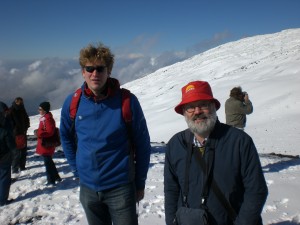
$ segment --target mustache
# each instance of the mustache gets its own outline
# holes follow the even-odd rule
[[[206,119],[209,117],[207,115],[203,114],[197,114],[199,115],[194,115],[192,118],[193,122],[194,121],[198,119]]]

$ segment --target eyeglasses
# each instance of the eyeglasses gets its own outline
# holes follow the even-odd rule
[[[202,110],[208,110],[210,108],[211,104],[211,102],[201,102],[197,103],[188,105],[185,106],[184,109],[186,112],[191,113],[195,112],[195,111],[197,107]]]
[[[105,71],[106,67],[107,66],[86,66],[84,67],[87,72],[92,73],[96,70],[98,73],[101,73]]]

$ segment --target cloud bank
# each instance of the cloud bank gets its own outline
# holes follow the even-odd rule
[[[81,75],[80,67],[77,59],[64,59],[58,58],[47,58],[29,61],[30,60],[18,61],[10,61],[0,60],[0,88],[2,93],[0,100],[10,106],[14,99],[19,96],[24,99],[26,109],[29,115],[33,115],[37,114],[37,109],[40,102],[45,101],[51,101],[51,109],[56,109],[61,108],[66,96],[74,91],[83,83],[83,79]],[[228,31],[217,35],[209,40],[202,41],[180,52],[170,51],[163,52],[159,54],[150,53],[159,40],[159,36],[148,37],[140,35],[125,46],[118,47],[112,50],[115,55],[115,64],[112,72],[112,76],[120,80],[122,85],[128,82],[144,76],[153,72],[161,68],[184,60],[196,54],[198,54],[210,48],[218,45],[225,41],[229,36]]]

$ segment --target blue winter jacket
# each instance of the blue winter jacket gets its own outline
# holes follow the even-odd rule
[[[215,138],[215,156],[213,170],[213,176],[221,191],[225,197],[230,203],[237,215],[235,221],[231,220],[227,212],[211,189],[208,194],[207,205],[209,217],[209,224],[214,225],[229,225],[233,224],[240,225],[257,225],[262,224],[261,216],[262,208],[265,203],[268,192],[257,151],[251,137],[244,132],[240,130],[221,123],[218,120],[212,134]],[[189,132],[191,138],[194,135],[189,131],[182,131],[173,136],[167,145],[165,160],[164,180],[165,206],[166,221],[167,225],[172,225],[177,208],[182,206],[182,191],[184,186],[187,144],[185,136],[185,132]],[[189,173],[189,182],[188,203],[190,208],[200,208],[201,200],[203,173],[201,168],[194,154],[193,153]],[[206,146],[204,155],[207,161],[207,153],[210,148]],[[189,142],[193,142],[190,138]]]
[[[84,93],[84,89],[85,83],[82,87],[82,92],[75,120],[75,129],[77,137],[77,148],[74,135],[71,131],[72,122],[70,118],[70,105],[73,94],[69,95],[64,102],[61,113],[60,131],[62,146],[66,157],[74,173],[78,173],[81,184],[95,191],[101,191],[112,188],[135,181],[137,190],[143,190],[145,187],[145,183],[149,166],[151,148],[150,143],[150,139],[145,118],[137,98],[132,93],[130,100],[132,115],[132,133],[135,150],[135,164],[130,156],[129,137],[125,123],[122,117],[121,104],[121,93],[118,81],[110,77],[108,83],[109,89],[107,97],[99,101],[95,101],[93,97],[87,97]]]

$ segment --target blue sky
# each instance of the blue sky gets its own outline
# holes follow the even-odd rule
[[[159,54],[165,51],[181,51],[207,45],[208,49],[215,42],[222,43],[248,36],[278,32],[284,29],[300,28],[300,0],[261,0],[217,1],[209,0],[205,1],[197,0],[154,0],[150,1],[136,0],[119,1],[115,0],[106,1],[86,0],[6,0],[0,2],[0,25],[1,29],[0,42],[0,60],[15,59],[36,59],[48,57],[76,58],[80,49],[89,43],[102,42],[120,54],[136,53],[143,54]]]

